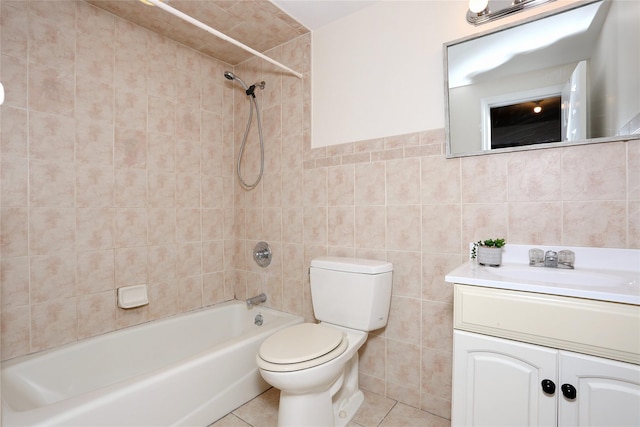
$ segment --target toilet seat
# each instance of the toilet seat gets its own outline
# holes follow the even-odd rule
[[[279,331],[267,338],[261,346],[258,354],[257,361],[259,367],[266,370],[284,372],[306,369],[323,364],[337,357],[347,349],[348,343],[345,332],[318,324],[303,323]]]

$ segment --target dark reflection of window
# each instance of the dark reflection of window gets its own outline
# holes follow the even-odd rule
[[[561,96],[540,99],[504,106],[490,108],[491,126],[491,148],[493,149],[561,141],[561,120]],[[534,112],[535,107],[541,108],[538,113]]]

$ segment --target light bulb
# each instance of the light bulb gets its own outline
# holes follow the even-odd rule
[[[469,0],[469,10],[475,14],[479,14],[486,10],[486,9],[488,5],[488,0]]]
[[[540,105],[536,105],[533,110],[536,114],[540,113],[542,111],[542,107]]]

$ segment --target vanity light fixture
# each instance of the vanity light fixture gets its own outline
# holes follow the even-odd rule
[[[556,0],[510,0],[506,1],[502,0],[469,0],[469,10],[467,11],[466,18],[469,23],[476,25],[484,24],[493,20],[502,18],[511,14],[516,13],[535,6]]]

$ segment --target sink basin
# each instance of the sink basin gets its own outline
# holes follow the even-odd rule
[[[489,274],[498,276],[503,278],[512,279],[523,281],[530,281],[543,282],[549,284],[560,284],[582,286],[613,287],[637,284],[634,280],[627,277],[611,274],[589,271],[583,271],[564,269],[522,266],[503,266],[498,268],[482,267]]]

